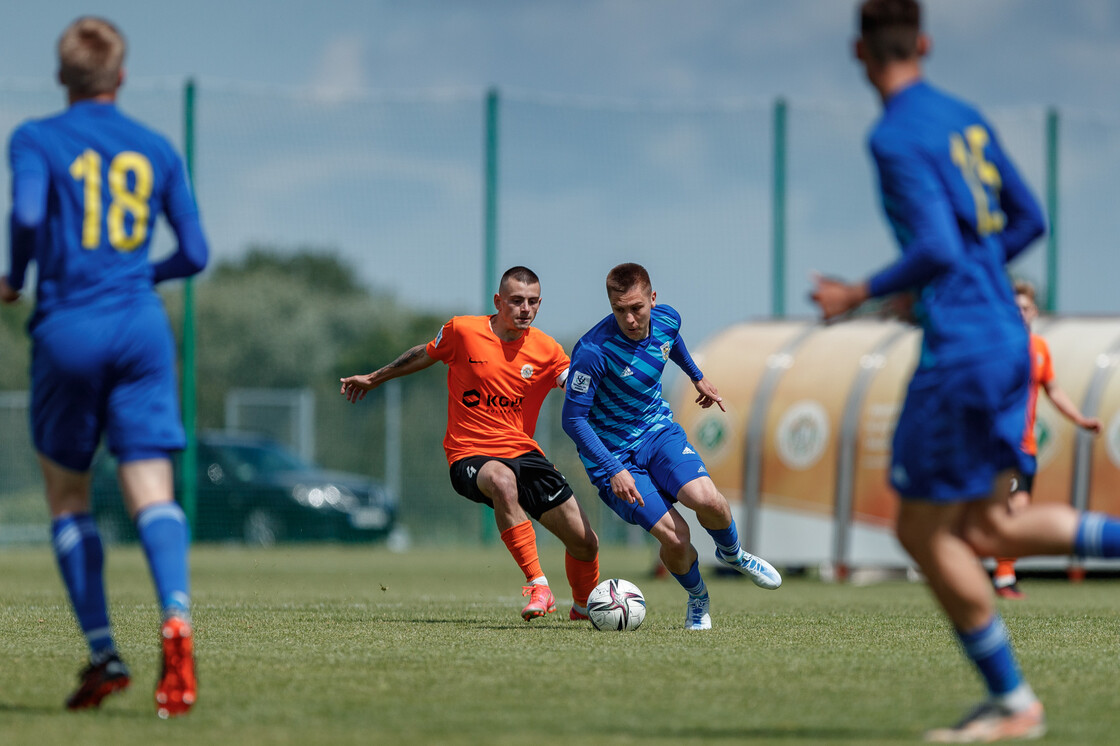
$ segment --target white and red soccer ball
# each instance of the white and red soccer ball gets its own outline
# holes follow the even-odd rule
[[[637,586],[625,579],[610,579],[602,582],[593,589],[589,595],[587,604],[588,614],[592,626],[599,630],[633,631],[637,629],[643,622],[646,612],[646,604],[643,594]]]

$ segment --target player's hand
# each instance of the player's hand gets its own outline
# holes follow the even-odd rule
[[[611,477],[610,482],[612,490],[617,497],[630,504],[636,503],[640,506],[644,506],[644,502],[633,478],[629,471],[625,469]]]
[[[1102,424],[1098,418],[1094,417],[1083,418],[1080,424],[1082,428],[1097,435],[1101,432]]]
[[[814,286],[809,298],[820,307],[823,320],[828,321],[844,314],[856,308],[864,302],[869,296],[866,283],[853,284],[814,273],[811,278]]]
[[[710,408],[713,404],[718,405],[721,411],[726,411],[721,398],[715,386],[709,382],[707,378],[704,378],[699,381],[692,382],[698,393],[698,396],[695,401],[704,409]]]
[[[21,296],[20,291],[13,289],[5,276],[0,276],[0,302],[11,304],[17,301]]]
[[[905,323],[916,324],[917,320],[914,313],[914,306],[916,302],[916,295],[912,292],[904,291],[893,294],[884,300],[883,309],[888,318],[893,318]]]
[[[340,393],[348,399],[351,403],[355,403],[365,397],[366,393],[376,387],[378,383],[373,381],[375,373],[352,376],[340,379],[341,383],[341,388]]]

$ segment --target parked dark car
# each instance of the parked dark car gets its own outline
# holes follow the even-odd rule
[[[241,540],[249,544],[268,545],[281,541],[304,541],[327,540],[364,541],[385,538],[393,528],[397,515],[396,497],[368,477],[350,473],[330,471],[304,461],[274,441],[256,434],[203,430],[198,437],[197,507],[192,537],[200,541]],[[104,535],[111,540],[136,540],[136,531],[124,508],[117,479],[115,459],[103,452],[95,461],[92,477],[92,499],[94,514]],[[182,499],[180,457],[175,458],[175,483],[177,499]]]

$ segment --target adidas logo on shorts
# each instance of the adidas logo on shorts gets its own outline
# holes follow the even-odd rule
[[[695,451],[688,446],[685,446],[684,450],[682,451],[682,455],[695,455],[696,453]]]

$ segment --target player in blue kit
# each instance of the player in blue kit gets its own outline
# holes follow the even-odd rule
[[[628,263],[613,267],[605,281],[612,312],[581,338],[573,350],[563,415],[563,429],[576,442],[582,462],[601,499],[628,523],[640,525],[659,541],[661,561],[688,593],[685,628],[692,630],[711,629],[709,594],[699,571],[698,555],[690,540],[689,527],[676,508],[677,503],[692,509],[717,546],[717,560],[749,576],[760,588],[777,589],[782,579],[772,566],[742,549],[728,503],[708,475],[704,464],[662,397],[661,378],[666,363],[671,360],[688,375],[698,393],[696,401],[701,407],[724,406],[716,388],[705,378],[689,354],[680,333],[681,317],[672,307],[657,304],[648,273],[640,264]]]
[[[960,643],[987,686],[988,698],[954,727],[928,731],[927,741],[974,742],[1040,737],[1045,731],[1044,709],[1020,672],[1004,625],[996,611],[991,585],[979,557],[1041,554],[1120,557],[1120,521],[1100,514],[1079,513],[1066,504],[1034,504],[1016,512],[1008,509],[1012,474],[1033,472],[1020,447],[1026,415],[1029,375],[1028,341],[1004,266],[1045,231],[1040,208],[1002,149],[992,128],[974,108],[924,82],[921,61],[931,44],[922,31],[917,0],[867,0],[860,5],[860,33],[854,51],[883,103],[883,114],[870,136],[870,150],[878,171],[883,206],[902,252],[900,258],[862,283],[818,278],[812,295],[827,321],[842,315],[868,299],[906,291],[915,297],[914,314],[923,331],[922,348],[893,437],[891,484],[902,498],[896,532],[955,628]]]
[[[24,123],[11,135],[12,211],[10,219],[10,270],[0,281],[0,301],[18,301],[30,261],[37,263],[36,307],[28,326],[32,341],[31,422],[52,521],[52,544],[78,623],[90,648],[90,660],[66,706],[73,710],[99,706],[103,698],[128,686],[131,675],[118,655],[111,632],[103,582],[103,546],[90,511],[90,464],[102,435],[119,462],[118,474],[126,505],[136,524],[163,612],[160,634],[164,664],[154,693],[161,718],[186,713],[196,698],[189,589],[187,521],[174,499],[170,453],[185,447],[185,437],[179,414],[173,335],[154,283],[195,274],[204,267],[209,253],[183,163],[167,140],[121,113],[114,102],[124,76],[125,40],[111,23],[88,16],[72,23],[58,40],[59,80],[67,89],[69,107],[58,115]],[[178,251],[154,265],[147,257],[155,220],[164,213],[178,240]]]

